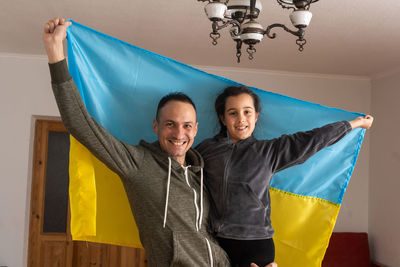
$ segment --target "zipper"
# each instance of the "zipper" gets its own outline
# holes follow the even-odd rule
[[[227,209],[227,201],[228,203],[227,196],[228,179],[229,173],[229,169],[228,167],[231,161],[232,157],[233,154],[236,148],[236,144],[233,144],[233,147],[231,151],[224,170],[223,185],[222,199],[223,203],[223,207],[221,217],[221,223],[218,227],[218,233],[222,227],[224,223],[225,218]]]

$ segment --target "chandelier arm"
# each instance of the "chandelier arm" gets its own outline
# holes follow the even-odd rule
[[[291,30],[284,25],[282,24],[272,24],[268,26],[264,33],[264,35],[267,35],[270,39],[274,39],[276,37],[276,33],[272,33],[271,35],[271,30],[274,28],[278,27],[282,28],[286,31],[298,37],[298,38],[296,41],[296,43],[299,47],[299,51],[302,52],[306,43],[306,39],[304,38],[305,32],[304,28],[299,27],[297,31],[295,31]]]
[[[208,3],[214,2],[212,1],[214,0],[196,0],[199,2],[210,2]],[[228,4],[229,0],[225,0],[226,1],[222,3]],[[221,1],[214,1],[215,2],[223,2]]]
[[[277,3],[284,9],[290,9],[288,10],[293,9],[291,10],[295,11],[295,8],[293,7],[288,6],[284,5],[281,1],[277,0]],[[203,0],[199,0],[197,1],[201,1]]]
[[[223,20],[221,25],[218,25],[218,21],[214,21],[212,25],[213,32],[216,32],[224,28],[225,28],[230,25],[235,26],[237,26],[240,32],[240,24],[237,20],[231,19],[233,20],[224,21]]]
[[[276,33],[272,33],[271,35],[271,30],[274,28],[278,27],[282,28],[286,31],[300,38],[301,38],[304,36],[305,32],[303,28],[298,28],[297,32],[290,29],[283,24],[276,23],[268,26],[264,33],[264,35],[267,35],[270,39],[274,39],[276,37]]]
[[[296,1],[288,2],[284,0],[277,0],[277,2],[282,8],[287,9],[292,9],[293,11],[301,9],[302,10],[309,10],[312,3],[319,1],[320,0],[312,0],[300,1]],[[299,2],[298,4],[295,2]],[[290,6],[293,5],[295,6]]]
[[[212,26],[212,31],[209,36],[213,40],[212,43],[213,45],[217,45],[217,41],[220,37],[220,33],[218,31],[228,26],[228,25],[232,25],[234,28],[235,26],[237,27],[237,31],[231,31],[231,36],[234,37],[238,36],[240,31],[240,24],[238,21],[234,20],[229,20],[227,21],[222,21],[222,24],[220,25],[219,26],[218,21],[213,21]]]

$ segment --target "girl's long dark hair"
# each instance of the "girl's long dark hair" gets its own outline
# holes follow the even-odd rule
[[[225,136],[226,138],[227,134],[227,129],[226,127],[221,120],[220,117],[224,117],[225,111],[225,107],[227,98],[233,96],[237,96],[243,94],[247,94],[251,96],[253,100],[255,110],[258,114],[261,110],[261,107],[260,100],[257,94],[256,94],[250,89],[244,86],[230,86],[226,88],[217,96],[215,103],[215,110],[219,119],[220,127],[219,135]]]

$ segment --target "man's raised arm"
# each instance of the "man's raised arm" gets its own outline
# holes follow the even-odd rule
[[[66,39],[67,29],[72,23],[62,18],[55,18],[50,20],[44,25],[43,38],[44,45],[48,56],[53,90],[63,123],[67,130],[81,143],[112,170],[122,177],[131,176],[137,171],[137,162],[141,162],[143,155],[143,151],[120,141],[114,137],[91,117],[86,108],[83,102],[79,92],[72,78],[69,73],[64,53],[63,42]]]
[[[45,24],[44,29],[42,36],[46,51],[47,55],[48,55],[49,63],[55,63],[65,59],[64,51],[63,46],[63,41],[66,37],[66,32],[67,28],[71,25],[71,21],[66,21],[62,18],[55,18],[50,20]]]

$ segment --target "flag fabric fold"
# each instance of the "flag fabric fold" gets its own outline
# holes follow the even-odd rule
[[[152,124],[159,99],[167,93],[178,91],[184,92],[193,99],[198,110],[199,131],[196,137],[196,143],[217,133],[218,121],[213,108],[214,101],[218,93],[227,86],[242,84],[225,78],[210,74],[173,60],[132,45],[74,22],[67,30],[69,69],[90,115],[113,135],[122,141],[135,145],[142,139],[153,142],[157,138],[152,129]],[[277,173],[271,183],[272,224],[276,232],[274,238],[276,245],[276,260],[280,267],[303,266],[320,266],[332,232],[346,188],[355,165],[365,131],[357,128],[339,142],[319,152],[305,163]],[[139,247],[141,246],[137,228],[123,187],[119,177],[98,160],[77,141],[71,137],[70,160],[70,180],[71,232],[74,240],[82,240]],[[263,111],[258,120],[255,135],[258,139],[268,139],[321,126],[336,121],[353,119],[362,114],[326,107],[251,87],[260,96]]]

